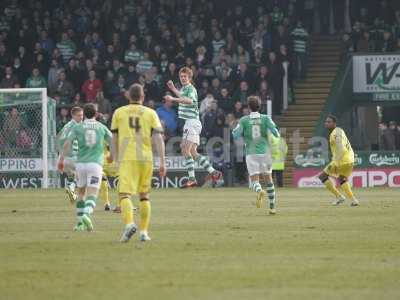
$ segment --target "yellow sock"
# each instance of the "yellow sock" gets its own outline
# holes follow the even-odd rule
[[[108,181],[106,180],[102,180],[101,182],[99,195],[100,197],[100,199],[102,199],[105,206],[106,204],[110,205],[109,196]]]
[[[141,231],[145,231],[147,232],[149,227],[151,212],[151,206],[150,201],[146,200],[142,201],[140,201],[140,206],[139,210],[141,219],[140,224],[140,229]]]
[[[124,198],[120,200],[121,209],[121,213],[123,221],[125,225],[131,224],[134,222],[133,215],[133,208],[132,201],[128,198]]]
[[[352,193],[351,187],[349,183],[350,182],[346,182],[341,185],[341,186],[348,199],[349,199],[353,200],[354,198],[353,191]]]
[[[332,182],[329,179],[325,181],[324,184],[328,190],[332,193],[337,197],[341,196],[340,192],[337,189]]]

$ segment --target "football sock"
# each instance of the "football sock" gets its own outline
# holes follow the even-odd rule
[[[78,223],[80,223],[83,215],[84,213],[85,202],[81,199],[79,199],[76,203],[76,211]]]
[[[151,214],[151,205],[149,200],[141,200],[140,203],[139,210],[141,219],[140,224],[140,231],[142,231],[147,232],[149,227],[150,220]]]
[[[128,198],[122,198],[120,201],[121,209],[121,213],[123,221],[125,225],[129,225],[133,223],[134,222],[133,213],[133,206],[132,201]]]
[[[205,169],[208,173],[213,173],[215,170],[212,166],[208,159],[204,156],[200,155],[196,158],[196,160],[201,167]]]
[[[99,198],[103,200],[104,205],[108,204],[109,205],[110,205],[109,196],[108,180],[106,176],[103,176],[101,183],[99,195],[100,196]]]
[[[262,189],[262,188],[259,182],[258,181],[254,181],[254,183],[253,181],[251,187],[252,191],[253,191],[257,193],[261,191]]]
[[[73,192],[75,191],[76,184],[75,181],[74,175],[70,175],[66,177],[67,181],[66,184],[69,189]]]
[[[269,201],[270,209],[271,209],[275,208],[275,204],[276,200],[275,193],[274,184],[272,183],[267,183],[266,188],[267,194]]]
[[[86,198],[84,205],[84,213],[88,215],[92,214],[96,205],[96,197],[93,195],[88,195]]]
[[[185,166],[188,172],[189,178],[189,180],[193,180],[192,181],[196,180],[195,176],[194,165],[194,161],[192,157],[190,156],[189,156],[185,158]]]
[[[341,195],[337,188],[334,185],[331,180],[326,180],[324,183],[324,184],[329,191],[334,194],[336,198],[340,197]]]
[[[346,182],[342,184],[341,187],[346,195],[348,199],[354,200],[354,196],[350,186],[349,182]]]

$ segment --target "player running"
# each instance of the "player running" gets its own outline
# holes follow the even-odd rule
[[[64,144],[63,150],[60,156],[58,166],[60,170],[64,170],[64,158],[68,153],[71,143],[76,140],[79,147],[76,165],[77,184],[78,194],[78,200],[76,203],[78,222],[74,229],[79,231],[85,229],[89,231],[93,231],[93,225],[90,216],[95,208],[102,177],[102,169],[104,158],[104,142],[111,144],[112,139],[112,135],[106,126],[96,120],[96,107],[92,104],[86,104],[83,109],[85,118],[83,122],[74,126],[68,135],[67,139]],[[112,161],[112,155],[108,158]]]
[[[239,121],[239,124],[233,130],[233,136],[235,140],[242,136],[244,137],[246,156],[246,163],[250,179],[250,188],[257,193],[256,206],[260,208],[268,193],[269,205],[269,214],[276,214],[276,206],[275,191],[272,176],[272,161],[270,147],[268,140],[268,131],[276,137],[280,136],[276,126],[269,116],[258,113],[261,106],[261,99],[257,96],[250,96],[247,101],[251,112],[250,115],[242,117]],[[263,189],[259,181],[266,182],[266,193]]]
[[[185,185],[181,188],[188,188],[197,186],[194,168],[195,161],[209,173],[208,179],[211,179],[214,183],[222,179],[222,173],[214,169],[208,159],[197,152],[197,148],[200,143],[200,136],[202,128],[202,125],[199,119],[198,97],[197,92],[191,81],[192,81],[193,73],[191,69],[187,67],[183,67],[179,72],[179,76],[182,87],[180,91],[176,88],[171,80],[166,83],[168,87],[176,97],[168,95],[164,97],[166,101],[173,101],[179,104],[178,111],[179,118],[185,120],[185,123],[183,129],[183,134],[181,146],[181,150],[182,154],[185,158],[185,166],[188,172],[189,178]]]
[[[76,201],[77,197],[75,193],[76,182],[75,179],[75,165],[77,157],[78,151],[78,145],[76,140],[74,140],[71,145],[71,150],[70,148],[68,152],[68,156],[64,160],[64,172],[66,175],[67,180],[66,187],[66,193],[69,200],[72,204]],[[83,118],[83,108],[76,106],[71,109],[71,113],[72,119],[62,128],[57,137],[59,149],[60,153],[62,151],[64,144],[69,134],[74,126],[82,122]]]
[[[350,143],[343,129],[337,127],[337,120],[335,116],[329,115],[325,121],[325,128],[327,128],[329,132],[329,143],[332,156],[332,160],[319,176],[319,178],[326,188],[335,195],[336,199],[332,204],[334,205],[338,205],[345,201],[346,198],[341,194],[329,178],[330,176],[338,179],[342,189],[346,195],[351,201],[351,206],[358,206],[359,202],[353,195],[348,179],[352,172],[354,163],[354,153]]]
[[[113,132],[113,143],[115,150],[115,158],[119,166],[119,181],[118,188],[122,218],[125,226],[121,237],[120,242],[128,242],[137,230],[137,226],[134,222],[133,207],[130,197],[139,193],[140,203],[139,209],[140,217],[140,230],[139,239],[144,242],[151,240],[148,233],[151,212],[151,208],[149,195],[153,171],[152,137],[153,137],[160,159],[159,174],[162,178],[166,175],[165,160],[165,147],[162,135],[163,131],[161,123],[155,111],[142,105],[145,97],[143,87],[138,84],[133,84],[125,94],[125,97],[129,100],[129,104],[119,108],[115,112],[112,119],[111,131]]]

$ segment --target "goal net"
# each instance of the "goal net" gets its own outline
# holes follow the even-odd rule
[[[57,153],[56,150],[56,105],[54,100],[47,97],[47,89],[0,89],[0,188],[46,188],[58,186],[59,178],[56,168]]]

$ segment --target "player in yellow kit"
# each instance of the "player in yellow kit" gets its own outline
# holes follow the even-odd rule
[[[109,194],[109,188],[108,177],[116,177],[118,176],[118,172],[117,167],[115,163],[115,161],[110,163],[107,159],[104,160],[103,169],[102,180],[101,182],[99,194],[99,198],[103,201],[104,205],[104,209],[107,211],[111,211],[111,206]],[[104,150],[104,157],[106,158],[110,156],[110,152],[107,145],[105,145]],[[120,207],[118,202],[116,207]]]
[[[138,230],[133,218],[133,206],[130,197],[137,194],[139,195],[140,203],[139,209],[140,215],[140,233],[139,237],[140,241],[149,241],[148,230],[151,210],[149,198],[153,168],[152,138],[153,138],[160,157],[160,161],[159,172],[161,177],[165,176],[166,171],[165,166],[165,147],[162,135],[163,131],[161,123],[155,111],[142,105],[145,96],[142,86],[134,83],[124,95],[129,100],[129,104],[119,108],[115,112],[112,119],[111,131],[113,132],[113,143],[115,151],[116,161],[119,166],[119,179],[118,190],[122,216],[125,227],[120,240],[122,242],[128,242],[133,235]]]
[[[327,189],[335,195],[336,199],[332,204],[337,205],[341,204],[346,199],[329,179],[329,177],[333,177],[338,178],[340,184],[343,191],[349,200],[351,200],[351,206],[357,206],[360,204],[353,194],[348,179],[352,173],[354,162],[354,153],[350,143],[343,129],[337,127],[337,122],[336,117],[329,114],[325,121],[325,128],[327,128],[329,132],[329,144],[332,155],[332,160],[319,176],[319,179],[323,182]]]

